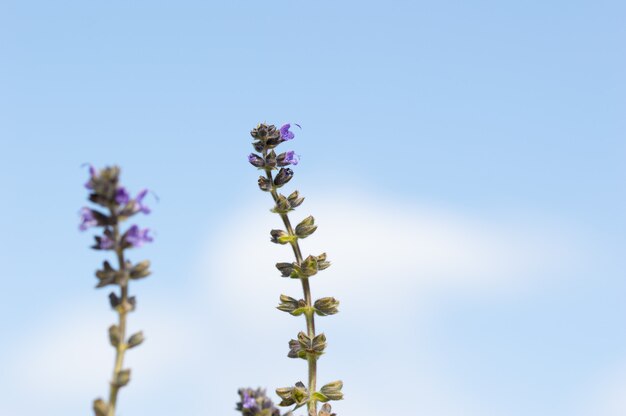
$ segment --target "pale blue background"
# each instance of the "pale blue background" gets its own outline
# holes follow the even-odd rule
[[[233,331],[228,309],[215,310],[199,288],[217,275],[199,273],[198,266],[219,227],[237,222],[235,212],[260,202],[258,222],[263,229],[275,226],[245,158],[250,149],[248,132],[258,121],[301,123],[294,145],[303,158],[295,177],[303,193],[349,195],[355,187],[372,200],[442,207],[473,218],[558,224],[577,248],[576,266],[535,271],[535,285],[514,302],[464,297],[462,288],[440,301],[423,331],[414,333],[411,343],[391,342],[377,354],[406,355],[407,372],[390,365],[381,384],[404,387],[403,394],[376,397],[377,385],[361,381],[368,354],[352,355],[368,336],[340,338],[327,355],[340,363],[349,398],[336,408],[340,415],[361,414],[367,404],[350,398],[370,398],[373,408],[411,415],[471,414],[423,404],[406,391],[419,391],[411,375],[415,349],[430,351],[435,372],[445,371],[446,401],[468,403],[481,415],[518,416],[612,416],[607,397],[626,396],[626,301],[625,111],[626,107],[626,4],[618,1],[314,1],[1,1],[0,6],[0,277],[3,291],[0,312],[0,414],[7,416],[88,414],[91,399],[106,392],[106,380],[97,375],[97,390],[81,389],[70,375],[78,363],[67,362],[66,370],[42,379],[18,354],[38,352],[39,368],[56,359],[45,347],[59,325],[70,331],[74,322],[60,322],[71,316],[103,317],[92,325],[103,334],[113,316],[106,314],[106,292],[93,290],[93,272],[102,256],[87,249],[91,237],[77,231],[77,211],[84,203],[86,170],[80,165],[117,163],[124,167],[124,181],[135,191],[146,185],[160,196],[152,215],[141,222],[155,230],[158,240],[140,254],[153,260],[155,276],[133,287],[139,298],[138,320],[157,311],[171,316],[175,328],[180,310],[161,300],[170,299],[203,324],[193,328],[203,340],[224,345],[250,345],[246,355],[211,355],[196,347],[162,377],[155,370],[150,389],[141,390],[140,377],[123,392],[121,415],[231,415],[237,385],[294,382],[282,369],[295,364],[282,357],[258,357],[245,327]],[[378,326],[388,338],[414,332],[407,322],[390,320]],[[278,315],[267,335],[283,345],[293,333],[279,327],[286,318]],[[256,360],[282,361],[274,374],[266,374]],[[46,386],[30,387],[35,378],[71,395],[45,394]],[[233,368],[247,368],[247,377],[233,381],[227,375]],[[108,376],[111,359],[94,357]],[[382,245],[394,244],[388,235],[377,235]],[[265,236],[254,233],[259,244],[268,244]],[[388,316],[407,314],[404,306]]]

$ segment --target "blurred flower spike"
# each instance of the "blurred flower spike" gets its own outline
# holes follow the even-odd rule
[[[88,181],[84,185],[89,192],[88,200],[97,207],[83,207],[80,211],[80,219],[79,230],[84,231],[93,227],[102,227],[101,235],[96,235],[92,249],[114,251],[118,262],[116,269],[107,259],[103,263],[102,268],[96,271],[97,288],[113,285],[119,287],[119,293],[111,292],[109,296],[110,306],[118,313],[118,323],[109,327],[109,340],[115,351],[115,364],[107,401],[99,398],[93,402],[93,410],[96,416],[115,416],[118,392],[131,381],[130,369],[123,368],[125,352],[143,343],[144,337],[141,331],[127,337],[126,330],[127,315],[136,308],[136,298],[129,295],[129,280],[142,279],[151,274],[149,261],[144,260],[134,264],[125,257],[127,249],[140,247],[154,240],[149,229],[133,224],[124,231],[120,228],[126,220],[140,213],[149,214],[151,209],[143,203],[148,191],[145,189],[140,191],[134,199],[127,189],[119,183],[120,169],[115,166],[97,170],[90,165]]]

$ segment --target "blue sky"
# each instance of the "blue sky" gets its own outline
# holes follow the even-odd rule
[[[132,256],[152,259],[155,276],[130,288],[140,300],[130,325],[145,330],[148,342],[127,357],[135,379],[122,394],[120,414],[232,414],[238,385],[262,385],[272,389],[304,378],[305,366],[285,358],[287,343],[303,324],[272,309],[280,292],[298,295],[297,286],[278,277],[272,267],[289,253],[268,243],[268,231],[279,226],[245,156],[251,151],[248,131],[259,121],[301,123],[291,147],[302,156],[293,184],[308,198],[294,218],[314,214],[321,229],[303,244],[306,251],[326,250],[335,264],[312,284],[315,296],[333,295],[342,301],[342,313],[317,324],[329,335],[329,353],[319,362],[322,379],[344,378],[347,399],[335,406],[339,414],[405,413],[438,416],[466,415],[611,416],[626,413],[626,337],[623,332],[626,234],[625,162],[626,59],[623,55],[625,4],[615,1],[266,2],[52,1],[0,2],[0,184],[5,196],[0,218],[0,256],[5,295],[0,303],[0,330],[10,342],[0,343],[2,416],[64,415],[88,412],[92,398],[105,394],[112,360],[105,333],[115,316],[107,310],[106,291],[92,289],[102,253],[90,252],[91,234],[77,231],[78,209],[85,204],[85,163],[122,165],[124,182],[135,191],[147,186],[160,197],[141,224],[153,228],[157,241]]]

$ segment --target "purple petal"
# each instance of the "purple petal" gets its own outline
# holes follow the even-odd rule
[[[148,193],[148,189],[143,189],[143,190],[139,192],[135,199],[136,206],[135,207],[134,211],[137,212],[141,212],[147,215],[151,212],[151,210],[148,206],[144,205],[143,204],[143,200],[147,194]]]
[[[82,207],[80,213],[81,219],[81,223],[78,228],[82,231],[84,231],[91,227],[98,225],[98,221],[95,218],[91,209],[90,209],[86,207]]]
[[[126,205],[130,201],[130,197],[125,187],[121,187],[116,190],[115,199],[116,202],[121,205]]]
[[[289,130],[291,126],[290,124],[284,124],[280,129],[280,135],[283,140],[287,141],[293,139],[295,136],[293,132],[289,131]]]

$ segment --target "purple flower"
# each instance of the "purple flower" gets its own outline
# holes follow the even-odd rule
[[[247,393],[249,392],[244,392],[243,397],[242,405],[244,409],[254,409],[256,406],[256,400],[252,396]]]
[[[292,151],[287,151],[286,154],[284,161],[288,166],[288,164],[297,165],[299,161],[299,156],[294,153],[296,152]]]
[[[136,206],[135,204],[134,212],[141,212],[147,215],[151,212],[151,210],[148,206],[144,205],[143,204],[143,200],[147,194],[148,193],[148,189],[143,189],[143,190],[139,192],[135,199]]]
[[[114,243],[113,239],[106,235],[104,235],[100,237],[96,237],[97,244],[97,248],[102,250],[106,250],[113,249],[115,244]]]
[[[94,215],[92,210],[86,207],[80,209],[81,223],[78,228],[82,231],[84,231],[91,227],[98,225],[98,222]]]
[[[289,130],[291,126],[290,124],[284,124],[280,129],[280,135],[283,140],[286,141],[293,139],[295,136],[293,132],[289,131]]]
[[[133,247],[141,247],[145,243],[153,242],[153,238],[149,234],[149,229],[141,229],[136,225],[132,225],[127,231],[124,237],[124,240]]]
[[[129,203],[130,197],[125,187],[121,187],[116,190],[115,199],[116,202],[121,205],[125,205]]]
[[[97,173],[96,170],[93,165],[89,165],[89,171],[90,177],[88,181],[84,184],[85,188],[91,190],[93,189],[92,181],[95,177]]]

